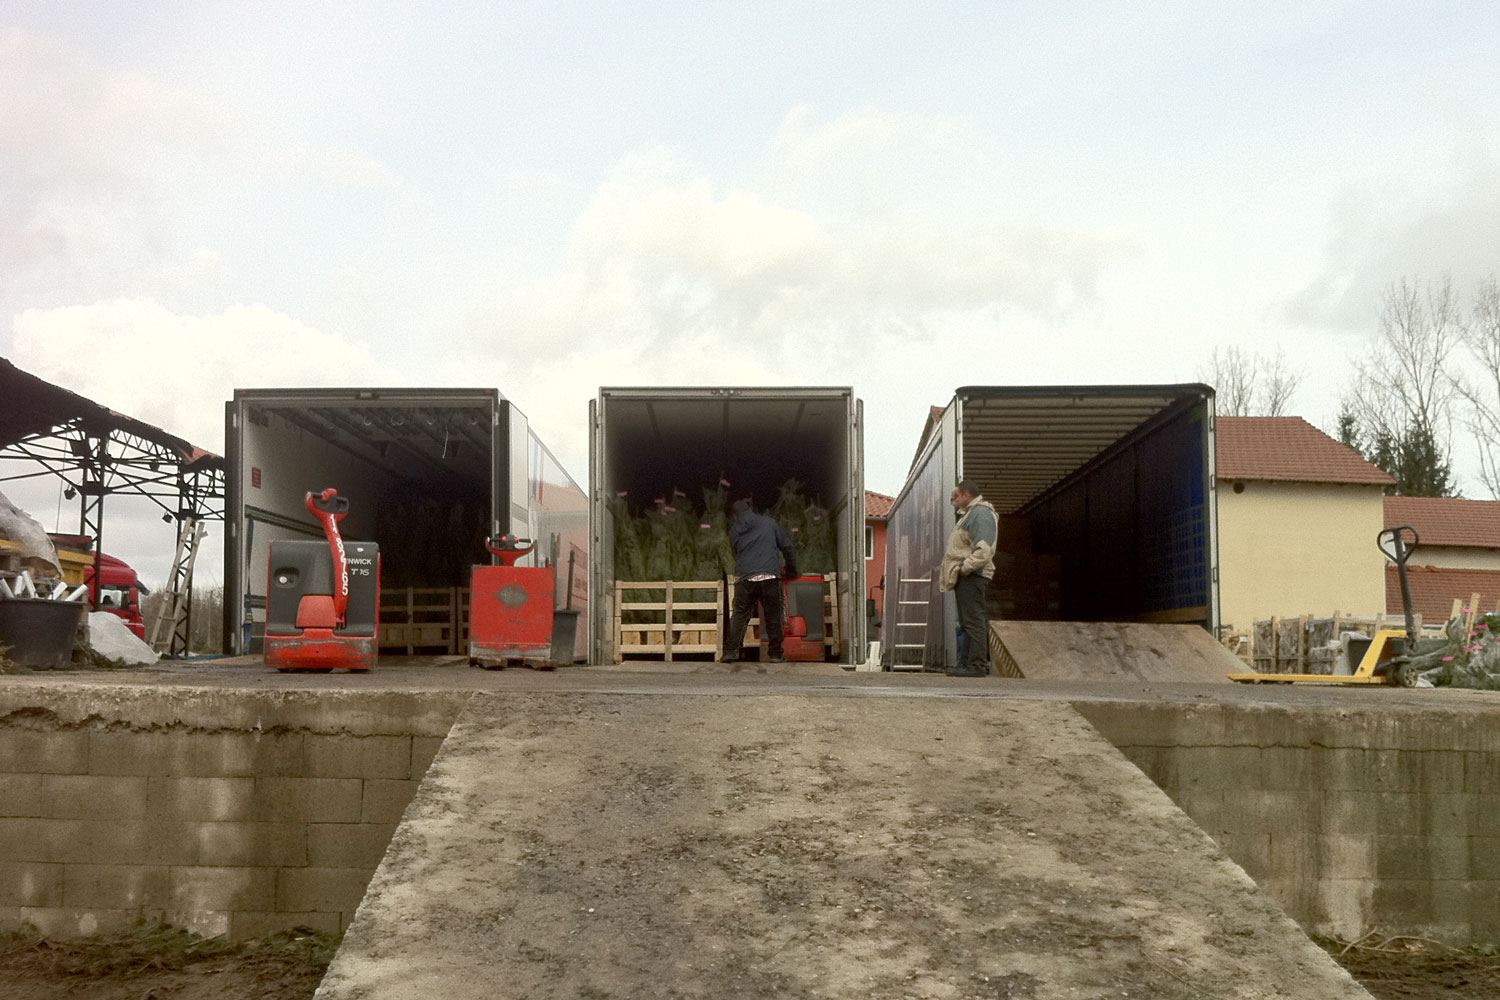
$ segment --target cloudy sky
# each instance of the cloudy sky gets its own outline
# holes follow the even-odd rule
[[[495,386],[516,402],[577,479],[586,475],[585,405],[601,384],[852,384],[866,403],[867,486],[898,491],[927,407],[967,384],[1196,381],[1215,347],[1284,354],[1303,380],[1292,411],[1330,427],[1354,356],[1370,342],[1382,287],[1399,278],[1450,275],[1462,291],[1500,267],[1500,4],[1422,2],[825,3],[316,2],[9,0],[0,7],[0,352],[21,367],[218,451],[224,401],[234,386],[333,384]],[[132,558],[150,579],[164,573],[172,541],[129,532]],[[56,489],[34,484],[9,490],[53,528]]]

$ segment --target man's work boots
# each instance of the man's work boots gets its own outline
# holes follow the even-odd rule
[[[987,676],[990,671],[977,667],[959,665],[954,667],[946,669],[944,672],[947,676],[956,677],[978,677]]]

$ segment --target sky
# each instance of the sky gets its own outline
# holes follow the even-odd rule
[[[1490,2],[1043,3],[503,2],[428,4],[371,0],[276,4],[230,0],[8,0],[0,6],[0,352],[21,368],[219,452],[225,402],[234,387],[351,385],[495,387],[516,403],[575,479],[587,477],[586,405],[602,385],[852,385],[865,404],[866,486],[891,495],[900,489],[927,410],[964,385],[1198,382],[1216,347],[1284,357],[1302,381],[1290,411],[1331,429],[1355,359],[1371,349],[1382,290],[1398,279],[1451,277],[1461,294],[1500,269],[1500,6]],[[158,581],[171,560],[172,536],[153,511],[120,498],[108,510],[106,547]],[[77,512],[50,482],[0,486],[49,529],[76,530]]]

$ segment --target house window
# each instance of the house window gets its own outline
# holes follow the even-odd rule
[[[867,525],[864,532],[865,552],[865,559],[870,560],[874,558],[874,540],[875,534],[872,526]]]

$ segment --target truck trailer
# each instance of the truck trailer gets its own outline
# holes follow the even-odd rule
[[[377,543],[381,554],[382,622],[399,618],[406,635],[398,646],[432,648],[446,644],[450,653],[464,650],[468,588],[473,565],[493,563],[484,541],[510,534],[538,540],[524,565],[555,567],[557,607],[569,602],[587,622],[587,595],[582,592],[588,561],[588,498],[537,436],[520,410],[496,389],[417,388],[238,388],[226,406],[225,653],[261,653],[264,634],[269,546],[274,539],[323,538],[322,528],[305,510],[304,495],[332,487],[349,500],[349,513],[339,527],[345,540]],[[413,621],[409,594],[452,592],[452,601],[425,615],[430,620],[449,614],[447,626]],[[574,659],[587,655],[586,626],[580,624]],[[383,625],[382,646],[388,645],[392,627]]]
[[[590,405],[590,592],[594,595],[591,662],[608,663],[613,625],[612,596],[617,578],[615,559],[615,518],[681,491],[687,502],[698,503],[703,490],[723,487],[729,500],[749,498],[757,511],[766,512],[790,479],[832,519],[835,548],[829,568],[800,567],[834,574],[841,661],[861,657],[865,642],[863,530],[864,524],[862,405],[849,387],[603,388]]]
[[[987,592],[989,619],[1196,624],[1211,631],[1218,626],[1217,527],[1215,497],[1214,392],[1208,385],[1181,385],[1024,387],[974,386],[959,388],[940,412],[935,406],[919,442],[907,481],[889,511],[883,604],[886,666],[896,669],[941,669],[956,663],[956,608],[952,596],[939,592],[937,570],[954,518],[948,495],[958,480],[971,480],[994,506],[1000,519],[995,578]]]

